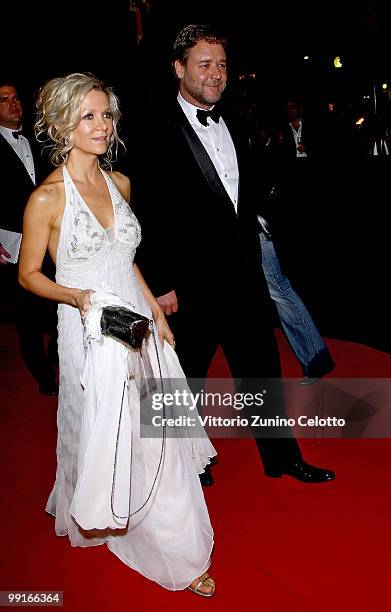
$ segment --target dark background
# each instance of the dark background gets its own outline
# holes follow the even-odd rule
[[[389,116],[389,93],[381,90],[381,82],[391,83],[391,2],[370,0],[331,0],[327,2],[275,0],[269,3],[252,0],[240,0],[229,5],[219,0],[199,1],[153,0],[149,9],[142,5],[144,38],[137,44],[135,16],[129,9],[129,0],[113,0],[107,4],[69,0],[63,3],[36,2],[25,5],[7,3],[2,9],[2,73],[17,78],[27,111],[26,117],[33,117],[33,101],[37,90],[46,79],[76,71],[89,71],[113,85],[122,102],[123,118],[122,134],[129,150],[120,168],[132,177],[137,161],[137,149],[150,109],[168,104],[176,90],[169,63],[170,47],[179,29],[188,23],[215,23],[228,33],[230,41],[230,81],[226,96],[228,100],[255,100],[264,116],[277,116],[287,95],[300,95],[308,107],[316,108],[330,100],[350,111],[352,123],[363,113],[374,118],[374,93],[376,93],[377,117]],[[361,342],[391,352],[387,294],[389,273],[389,190],[390,158],[353,159],[339,150],[336,142],[336,156],[311,165],[292,166],[285,178],[291,194],[280,213],[287,225],[281,256],[288,264],[287,273],[306,302],[324,335]],[[343,68],[337,71],[331,63],[336,54],[342,58]],[[162,186],[162,205],[168,195]],[[303,59],[305,53],[311,57],[306,63]]]
[[[151,98],[165,98],[170,84],[169,56],[170,46],[180,28],[188,23],[214,23],[227,32],[231,43],[230,69],[231,89],[238,86],[236,78],[239,73],[256,73],[256,80],[251,85],[256,96],[263,101],[274,102],[297,90],[310,99],[336,96],[353,99],[373,92],[373,85],[390,79],[391,39],[389,34],[391,21],[391,3],[384,0],[333,0],[318,3],[307,0],[275,0],[269,3],[252,0],[241,0],[228,4],[221,0],[151,0],[149,9],[141,2],[145,35],[140,45],[136,41],[135,14],[129,10],[129,0],[113,0],[107,4],[69,0],[64,3],[37,1],[24,6],[8,3],[2,10],[2,71],[19,75],[28,94],[48,78],[76,71],[90,71],[113,84],[123,100],[124,109],[137,109]],[[339,72],[332,67],[332,59],[336,54],[342,57],[345,66]],[[303,62],[303,54],[309,54],[311,61]]]

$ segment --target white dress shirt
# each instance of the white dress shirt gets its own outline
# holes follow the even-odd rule
[[[234,206],[237,213],[238,198],[239,172],[235,148],[231,136],[225,123],[221,116],[217,124],[208,116],[208,126],[202,125],[198,120],[196,114],[199,108],[187,102],[178,92],[178,101],[187,118],[207,152]]]
[[[295,142],[296,148],[296,157],[307,157],[306,151],[302,152],[301,153],[298,149],[299,144],[302,142],[302,121],[300,120],[299,126],[297,130],[295,129],[291,123],[290,124]]]
[[[29,142],[25,137],[21,135],[17,138],[13,137],[13,132],[17,131],[0,125],[0,132],[2,136],[6,139],[9,144],[14,150],[23,163],[35,186],[36,183],[35,180],[35,170],[33,158],[31,148]]]

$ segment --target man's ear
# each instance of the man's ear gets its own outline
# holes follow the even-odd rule
[[[174,66],[175,72],[178,78],[181,79],[183,78],[185,72],[185,68],[183,64],[177,59],[176,61],[175,59]]]

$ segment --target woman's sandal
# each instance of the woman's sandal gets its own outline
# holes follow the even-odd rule
[[[199,577],[198,582],[193,588],[191,585],[187,588],[192,592],[203,597],[212,597],[215,593],[215,583],[212,577],[207,573],[205,573]],[[202,591],[203,584],[213,588],[209,591]]]

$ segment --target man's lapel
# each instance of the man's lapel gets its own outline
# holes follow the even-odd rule
[[[178,113],[179,125],[183,135],[198,165],[211,188],[219,198],[229,203],[234,208],[233,204],[229,197],[225,188],[208,154],[179,105],[178,103]]]

